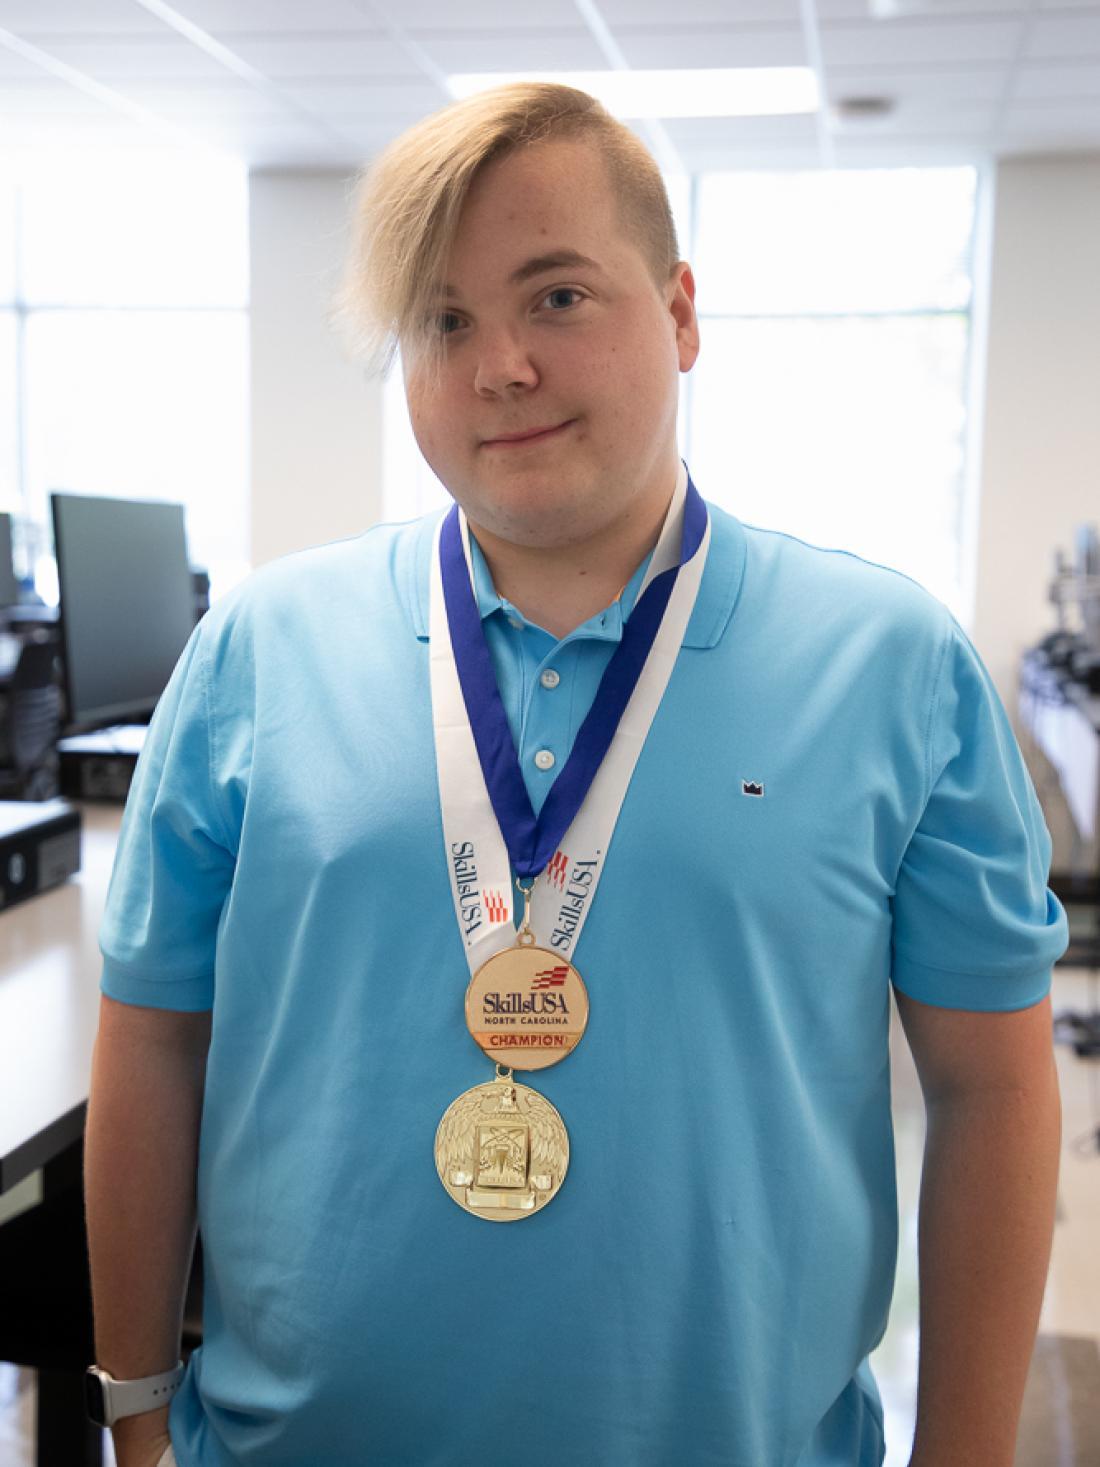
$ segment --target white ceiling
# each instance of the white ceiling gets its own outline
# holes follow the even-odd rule
[[[592,69],[607,67],[814,66],[830,105],[844,98],[888,97],[895,104],[888,117],[842,120],[833,115],[659,121],[637,125],[667,164],[689,170],[948,163],[1031,153],[1100,150],[1100,4],[1087,0],[171,0],[0,0],[0,145],[197,143],[215,146],[260,167],[355,167],[416,118],[448,102],[445,75],[458,71]]]

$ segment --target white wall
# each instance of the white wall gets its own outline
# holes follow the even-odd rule
[[[1070,549],[1075,524],[1100,520],[1100,154],[1006,159],[996,167],[982,458],[978,511],[973,638],[1012,714],[1020,655],[1056,624],[1047,597],[1055,547]]]
[[[250,548],[254,567],[295,549],[356,535],[378,519],[381,500],[381,387],[352,363],[327,317],[343,259],[349,210],[347,174],[333,172],[271,171],[250,175],[251,356],[251,445]]]
[[[1046,598],[1054,547],[1069,544],[1075,523],[1100,517],[1100,154],[1002,160],[993,170],[992,249],[988,294],[976,323],[978,410],[983,414],[974,436],[976,481],[973,637],[1012,713],[1020,654],[1054,624]],[[301,546],[355,534],[379,518],[383,508],[382,386],[350,363],[325,316],[343,257],[348,214],[348,178],[339,172],[258,172],[251,178],[252,358],[252,554],[254,565]]]

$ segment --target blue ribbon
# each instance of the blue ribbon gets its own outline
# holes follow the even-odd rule
[[[447,514],[440,535],[440,562],[443,592],[458,676],[488,794],[515,871],[521,877],[534,878],[546,867],[580,808],[611,743],[655,639],[681,567],[696,555],[707,526],[707,509],[689,476],[685,501],[679,563],[654,576],[625,623],[622,638],[608,664],[591,707],[578,732],[571,753],[549,791],[539,816],[535,816],[525,785],[494,672],[464,552],[457,505]]]

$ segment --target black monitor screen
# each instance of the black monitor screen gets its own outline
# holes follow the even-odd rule
[[[18,602],[20,589],[14,574],[12,552],[11,516],[6,513],[0,513],[0,607],[10,607]]]
[[[60,597],[60,622],[71,730],[146,719],[153,709],[195,624],[194,599],[186,543],[183,505],[170,503],[122,500],[70,494],[51,494]]]

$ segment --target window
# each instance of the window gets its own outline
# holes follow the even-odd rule
[[[682,381],[680,445],[702,494],[746,521],[881,562],[911,575],[963,616],[967,580],[963,537],[973,231],[977,170],[961,168],[710,174],[691,180],[689,200],[681,180],[669,180],[684,256],[694,264],[703,344],[697,365]],[[384,501],[387,518],[409,518],[448,500],[416,450],[405,411],[399,370],[386,385]]]
[[[702,348],[691,382],[687,439],[689,461],[702,493],[747,522],[790,533],[819,545],[845,549],[910,574],[961,615],[963,595],[962,533],[971,283],[970,254],[977,176],[972,168],[711,175],[697,180],[695,247]]]
[[[215,595],[247,572],[247,559],[247,198],[245,169],[220,158],[135,151],[81,156],[79,166],[39,153],[10,158],[0,196],[0,491],[20,517],[26,555],[47,544],[50,490],[184,502],[191,560],[209,571]]]
[[[19,492],[19,467],[17,453],[17,418],[16,367],[17,357],[16,346],[17,324],[15,310],[0,306],[0,500],[0,511],[18,512],[21,507]]]

